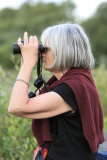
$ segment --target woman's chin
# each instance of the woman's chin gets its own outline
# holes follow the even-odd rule
[[[43,69],[46,70],[47,70],[49,69],[45,66],[47,65],[43,65]]]
[[[43,69],[51,72],[52,70],[47,67],[48,66],[43,65]]]

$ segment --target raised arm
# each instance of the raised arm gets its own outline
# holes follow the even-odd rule
[[[37,36],[31,36],[28,43],[28,36],[26,31],[24,34],[24,46],[21,42],[21,40],[19,37],[18,41],[18,45],[20,46],[22,54],[23,60],[23,64],[20,70],[17,78],[19,79],[19,80],[15,82],[12,93],[9,105],[8,111],[13,114],[17,116],[29,118],[33,119],[34,118],[38,119],[42,118],[46,118],[54,116],[68,111],[72,109],[71,108],[57,93],[53,92],[46,93],[33,98],[29,99],[28,94],[28,87],[27,83],[29,83],[32,71],[34,67],[37,62],[38,58],[38,41],[36,37]]]

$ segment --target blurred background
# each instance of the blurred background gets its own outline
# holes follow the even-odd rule
[[[104,117],[104,128],[105,138],[107,135],[107,0],[90,0],[89,2],[84,0],[50,0],[20,0],[16,1],[12,0],[0,0],[0,160],[21,160],[32,159],[33,155],[33,151],[37,145],[36,141],[33,136],[31,130],[31,120],[27,119],[23,119],[12,115],[8,113],[8,106],[10,97],[12,90],[13,85],[17,76],[20,66],[20,55],[13,55],[13,43],[17,42],[17,38],[20,37],[23,39],[23,34],[26,30],[30,35],[37,35],[40,44],[40,36],[42,31],[47,27],[56,24],[69,21],[75,22],[80,24],[84,28],[86,32],[89,37],[92,48],[93,54],[95,58],[96,62],[95,67],[92,71],[96,85],[100,95],[101,101]],[[36,65],[31,78],[29,91],[35,90],[33,83],[36,78]],[[43,70],[43,76],[46,81],[51,75]],[[106,141],[105,144],[104,149],[102,145],[102,150],[107,150],[107,145]]]

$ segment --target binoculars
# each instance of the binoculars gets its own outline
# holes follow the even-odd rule
[[[21,54],[21,52],[20,48],[17,43],[13,43],[13,54]],[[46,52],[47,50],[48,49],[42,46],[44,45],[40,44],[39,43],[38,49],[38,53],[39,55]],[[20,41],[22,42],[23,45],[24,43],[24,41]]]

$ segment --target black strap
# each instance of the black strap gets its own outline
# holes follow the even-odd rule
[[[31,92],[28,94],[29,98],[32,98],[36,96],[36,93],[39,89],[40,91],[40,89],[44,83],[44,85],[47,93],[48,92],[51,90],[47,87],[45,80],[42,78],[42,71],[43,59],[42,55],[39,55],[38,59],[37,68],[37,72],[38,78],[35,80],[34,85],[37,89],[36,88],[35,92]]]
[[[41,77],[42,79],[42,70],[43,58],[41,54],[38,58],[37,69],[37,74],[39,78]]]

